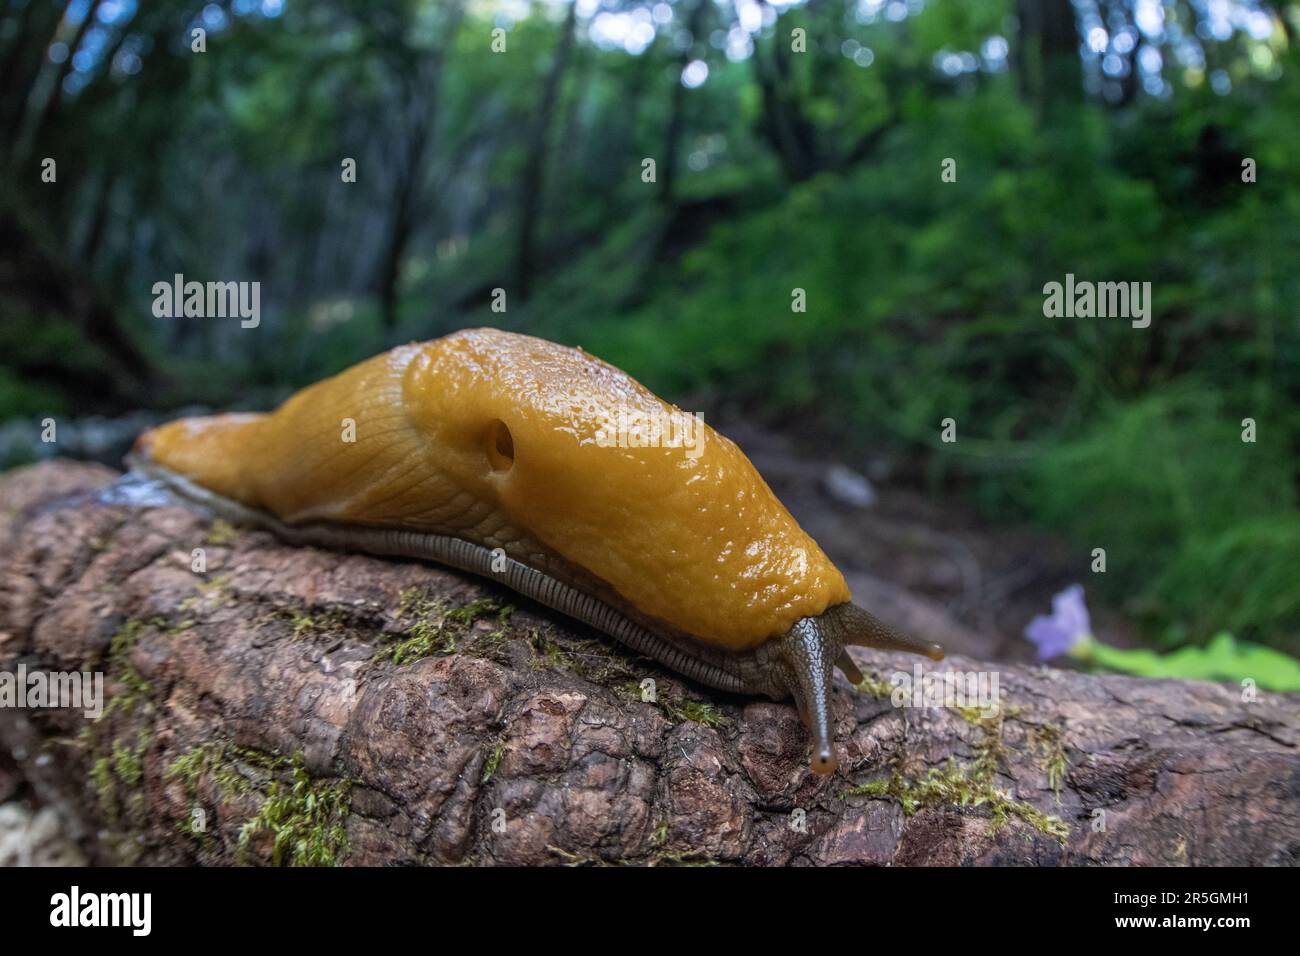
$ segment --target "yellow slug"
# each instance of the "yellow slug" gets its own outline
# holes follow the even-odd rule
[[[141,435],[130,462],[227,517],[268,527],[290,541],[433,560],[498,579],[519,592],[586,622],[694,679],[729,691],[793,697],[815,738],[813,767],[824,773],[836,767],[829,726],[829,688],[837,664],[855,683],[861,679],[843,647],[854,642],[941,656],[938,646],[898,635],[853,604],[843,576],[784,508],[737,446],[694,417],[663,401],[622,371],[586,353],[529,336],[477,328],[394,349],[302,390],[269,414],[232,414],[175,421]]]

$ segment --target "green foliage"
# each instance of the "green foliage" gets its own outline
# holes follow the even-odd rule
[[[1243,443],[1241,425],[1223,407],[1225,398],[1210,389],[1169,388],[1126,403],[1114,403],[1077,437],[1052,446],[1031,464],[1027,498],[1033,512],[1046,523],[1067,530],[1075,540],[1107,548],[1108,573],[1097,580],[1113,593],[1133,595],[1135,608],[1159,622],[1178,621],[1200,638],[1223,628],[1264,637],[1294,631],[1300,624],[1300,596],[1293,571],[1300,561],[1300,515],[1294,506],[1293,435],[1284,422],[1269,420],[1258,423],[1267,440]]]
[[[1273,649],[1237,641],[1228,633],[1220,632],[1204,647],[1184,647],[1166,654],[1158,654],[1148,650],[1115,648],[1091,639],[1071,655],[1083,661],[1109,670],[1143,676],[1240,683],[1250,680],[1263,689],[1284,692],[1300,692],[1300,662]]]

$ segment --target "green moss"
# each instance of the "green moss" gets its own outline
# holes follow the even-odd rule
[[[504,738],[498,738],[491,749],[485,762],[480,782],[485,784],[491,780],[497,769],[504,754],[505,748],[505,743]]]
[[[130,655],[148,629],[163,621],[159,618],[148,621],[132,618],[124,622],[109,640],[104,669],[118,687],[99,717],[84,727],[76,740],[92,759],[88,775],[101,807],[110,821],[116,822],[127,812],[136,820],[144,815],[144,754],[152,743],[152,731],[146,726],[138,730],[132,744],[116,736],[108,742],[117,721],[110,719],[115,715],[133,714],[140,707],[147,713],[152,707],[149,700],[153,688],[130,662]],[[122,843],[122,850],[129,855],[119,858],[129,864],[132,854],[138,851],[138,844]]]
[[[196,593],[182,600],[178,605],[178,610],[182,613],[186,613],[196,607],[206,598],[212,609],[220,608],[228,596],[223,592],[230,580],[230,574],[221,574],[208,579],[200,580],[196,585]]]
[[[165,779],[180,781],[191,798],[197,799],[199,786],[204,777],[210,778],[217,792],[224,798],[243,796],[258,791],[271,775],[289,765],[287,758],[248,748],[239,748],[220,742],[203,744],[190,750],[175,759],[164,773]]]
[[[311,866],[334,866],[348,850],[345,822],[350,809],[351,780],[339,779],[328,783],[312,779],[304,767],[301,751],[287,757],[211,742],[195,748],[176,758],[164,773],[167,779],[180,781],[190,799],[197,801],[202,780],[208,779],[222,799],[259,795],[262,799],[258,810],[239,830],[237,857],[240,863],[245,862],[256,838],[263,833],[272,834],[271,861],[274,865]],[[202,840],[210,835],[193,833],[189,817],[178,825],[181,831]],[[290,772],[288,781],[281,778],[286,770]]]
[[[472,637],[472,627],[478,619],[493,614],[497,617],[497,628],[485,636],[490,640],[498,640],[503,637],[514,609],[513,605],[503,605],[490,598],[480,598],[459,607],[449,607],[445,601],[432,598],[418,589],[409,589],[401,593],[398,614],[399,621],[407,621],[407,636],[394,644],[380,648],[375,655],[375,659],[387,658],[397,666],[437,654],[448,654],[456,652],[459,639]]]
[[[537,670],[552,669],[577,670],[576,664],[569,657],[562,646],[551,637],[549,633],[541,630],[534,630],[527,636],[531,652],[530,666]]]
[[[180,833],[198,842],[203,849],[210,850],[216,845],[215,839],[207,829],[196,829],[193,815],[184,817],[178,824],[177,828]]]
[[[657,825],[652,833],[650,840],[651,845],[655,847],[660,847],[667,843],[670,831],[670,823],[666,820],[661,820]]]
[[[868,672],[861,683],[855,685],[856,689],[878,700],[891,700],[894,688],[889,682],[879,678],[876,674]]]
[[[264,833],[272,834],[272,865],[311,866],[335,866],[348,851],[348,842],[345,821],[350,809],[350,781],[345,779],[327,783],[311,779],[303,766],[301,753],[295,753],[291,759],[292,781],[288,784],[278,780],[273,782],[258,813],[240,829],[239,848],[241,859],[245,856],[254,837]]]
[[[142,698],[147,698],[153,687],[130,662],[130,654],[145,632],[154,623],[132,618],[126,621],[110,639],[106,671],[123,685],[123,689],[113,696],[97,719],[102,722],[115,712],[131,713]]]
[[[730,726],[731,720],[711,703],[664,695],[659,698],[660,707],[668,717],[675,722],[688,721],[699,723],[712,728],[718,729]]]
[[[397,666],[435,654],[450,654],[456,650],[455,633],[444,626],[445,605],[440,602],[432,601],[417,605],[414,619],[408,627],[406,638],[397,642],[393,647],[380,650],[376,656],[387,656],[393,664]],[[404,610],[400,613],[404,616],[409,612]]]
[[[842,791],[839,797],[862,796],[896,799],[901,805],[905,814],[910,815],[923,808],[947,806],[989,807],[991,823],[990,830],[995,836],[1011,819],[1018,820],[1032,830],[1055,838],[1064,845],[1069,833],[1069,826],[1058,817],[1045,814],[1029,803],[1015,799],[996,785],[997,774],[1009,752],[1003,737],[1003,722],[1009,711],[1004,707],[996,716],[984,717],[972,708],[962,715],[980,730],[979,735],[972,745],[973,755],[968,762],[951,757],[943,767],[930,768],[922,777],[907,777],[895,770],[887,779],[869,781]]]
[[[234,541],[238,534],[238,530],[228,522],[222,519],[216,519],[210,527],[205,537],[205,543],[214,546],[224,546]]]
[[[143,769],[142,756],[152,736],[145,730],[134,749],[126,747],[119,741],[114,742],[112,753],[112,764],[113,772],[117,779],[129,786],[137,788],[142,781],[144,773]]]
[[[311,634],[324,632],[332,629],[347,626],[350,620],[348,614],[343,610],[335,609],[316,614],[311,614],[301,608],[284,609],[281,614],[288,619],[291,626],[291,639],[298,641]]]
[[[197,588],[200,592],[209,593],[219,591],[228,585],[230,580],[230,574],[221,574],[209,579],[204,580],[198,583]]]
[[[457,623],[467,627],[475,622],[479,617],[494,613],[498,615],[498,624],[502,627],[507,625],[514,610],[513,605],[502,605],[489,598],[480,598],[458,608],[451,609],[444,614],[444,621],[451,623]]]
[[[100,804],[109,819],[115,821],[121,817],[124,806],[137,816],[143,814],[144,800],[141,785],[144,779],[143,757],[152,742],[152,732],[146,728],[138,734],[133,745],[128,746],[120,738],[113,740],[110,752],[95,759],[90,768],[89,775]]]
[[[196,798],[201,778],[224,765],[225,746],[221,744],[209,743],[194,748],[177,757],[167,768],[164,773],[164,779],[171,781],[180,781],[189,797]]]
[[[1059,805],[1061,792],[1068,767],[1068,760],[1065,750],[1063,729],[1055,725],[1042,725],[1034,729],[1034,740],[1036,748],[1044,756],[1044,768],[1047,774],[1048,782],[1055,795],[1056,801]]]
[[[536,669],[549,669],[566,670],[594,683],[612,687],[636,681],[637,675],[630,658],[612,640],[568,637],[561,644],[548,630],[534,629],[528,633],[527,638],[532,655],[530,666]]]
[[[732,720],[712,703],[690,699],[675,693],[660,693],[653,702],[670,721],[677,723],[688,721],[699,723],[716,729],[730,727]],[[643,691],[639,681],[633,680],[622,684],[621,689],[634,700],[643,701]]]
[[[292,640],[300,640],[305,634],[316,626],[310,615],[304,612],[296,610],[291,611],[292,633]]]
[[[90,779],[94,787],[100,806],[111,820],[116,820],[119,812],[115,782],[110,758],[106,756],[101,756],[92,763],[89,773]]]
[[[984,713],[982,708],[978,706],[957,707],[953,708],[963,719],[975,726],[988,728],[996,725],[1000,729],[1002,719],[1010,718],[1014,719],[1022,715],[1023,709],[1017,705],[1011,705],[999,701],[997,714],[991,716]]]
[[[110,663],[123,660],[138,643],[146,628],[145,622],[135,618],[130,618],[118,629],[110,639],[109,646],[109,659]]]

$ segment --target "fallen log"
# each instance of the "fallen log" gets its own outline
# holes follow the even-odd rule
[[[423,564],[288,547],[262,532],[232,528],[187,505],[143,506],[103,498],[115,471],[57,460],[0,475],[0,673],[101,672],[107,701],[97,719],[73,707],[0,706],[0,747],[9,751],[11,768],[42,806],[53,808],[86,858],[98,863],[515,864],[1296,864],[1300,854],[1300,698],[1202,683],[1146,680],[951,659],[926,670],[997,677],[999,708],[895,706],[897,674],[913,675],[914,659],[853,649],[868,681],[856,689],[839,678],[834,704],[841,768],[827,779],[808,770],[806,733],[792,706],[710,692],[486,581]]]

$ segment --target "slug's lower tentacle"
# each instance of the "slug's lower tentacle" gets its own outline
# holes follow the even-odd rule
[[[842,649],[836,661],[836,665],[851,683],[858,685],[863,682],[864,676],[854,662],[846,649]]]

